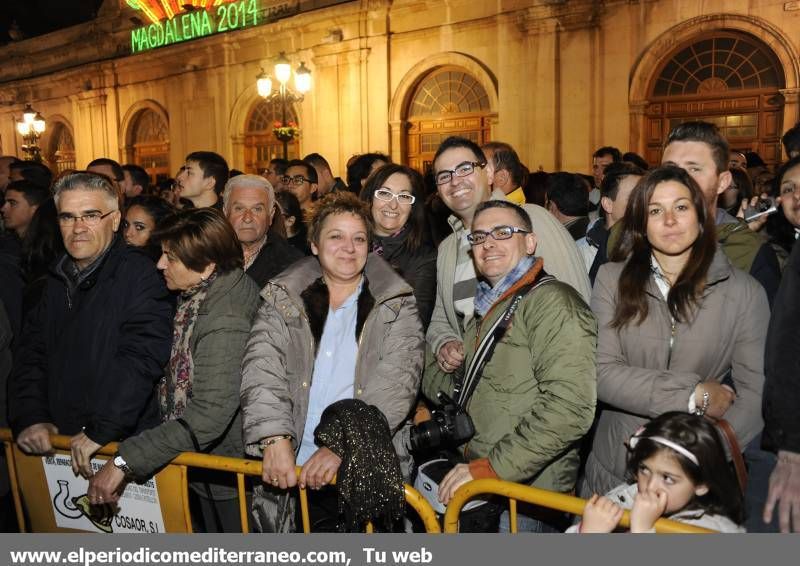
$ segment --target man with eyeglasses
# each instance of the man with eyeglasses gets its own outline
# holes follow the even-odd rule
[[[289,161],[287,165],[285,175],[280,179],[286,189],[295,195],[300,203],[301,209],[305,212],[312,203],[317,198],[318,179],[316,171],[312,165],[299,159]]]
[[[462,365],[464,357],[463,343],[464,327],[474,313],[474,299],[478,281],[472,259],[472,253],[465,235],[470,231],[475,210],[482,203],[489,200],[507,200],[501,189],[491,193],[490,188],[494,173],[494,165],[487,161],[481,148],[470,140],[459,137],[449,137],[441,144],[434,157],[434,174],[439,196],[453,214],[448,220],[454,232],[440,244],[437,259],[437,293],[434,311],[427,333],[427,341],[440,369],[451,373]],[[584,263],[574,242],[565,228],[543,208],[528,203],[524,208],[536,229],[538,240],[536,253],[544,259],[550,274],[575,288],[588,303],[591,292]]]
[[[72,470],[86,477],[92,476],[91,457],[102,446],[158,424],[159,412],[154,392],[170,353],[172,334],[172,305],[167,289],[153,262],[137,248],[127,246],[118,232],[121,220],[117,190],[106,176],[81,172],[64,176],[54,186],[54,199],[66,254],[57,261],[46,282],[41,300],[29,315],[19,341],[9,386],[9,420],[19,447],[28,454],[45,454],[52,451],[49,434],[59,433],[71,436]]]
[[[262,288],[271,279],[304,255],[277,234],[269,232],[276,211],[274,191],[269,182],[260,175],[239,175],[230,179],[226,185],[223,194],[223,209],[227,218],[233,227],[243,250],[245,272]]]
[[[463,449],[468,463],[456,465],[439,483],[438,497],[445,506],[458,488],[472,479],[497,478],[563,493],[573,491],[579,467],[578,442],[591,428],[596,403],[596,369],[595,362],[597,323],[589,307],[574,288],[547,275],[547,261],[533,255],[538,241],[528,213],[522,208],[506,200],[489,200],[478,205],[466,239],[472,250],[476,270],[481,279],[475,295],[475,315],[466,323],[464,373],[459,379],[445,369],[434,366],[424,375],[422,391],[431,400],[442,390],[468,408],[476,432]],[[530,532],[555,532],[564,527],[565,516],[536,507],[522,505],[518,515],[518,530]],[[508,512],[489,502],[478,509],[480,519],[473,530],[485,531],[508,530]]]

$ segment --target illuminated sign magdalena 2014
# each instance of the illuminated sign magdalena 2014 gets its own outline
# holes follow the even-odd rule
[[[217,1],[209,8],[197,8],[191,11],[171,14],[172,17],[134,29],[131,33],[131,52],[136,53],[148,50],[219,33],[255,26],[261,23],[260,0],[237,0],[221,3]],[[144,2],[139,0],[139,4],[143,6]]]

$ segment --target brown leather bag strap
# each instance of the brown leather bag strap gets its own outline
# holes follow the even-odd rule
[[[714,421],[729,447],[737,478],[742,493],[744,495],[748,479],[748,476],[741,449],[737,439],[736,434],[729,422],[724,419],[716,419]]]

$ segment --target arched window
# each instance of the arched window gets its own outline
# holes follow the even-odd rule
[[[463,136],[481,145],[489,140],[490,115],[491,111],[489,97],[483,86],[471,75],[459,67],[447,66],[435,70],[422,79],[415,89],[409,102],[407,114],[408,128],[406,143],[408,165],[424,172],[430,165],[437,148],[444,139],[453,135]]]
[[[160,114],[151,109],[147,108],[140,111],[132,121],[130,136],[130,145],[133,149],[132,162],[141,166],[148,172],[154,184],[161,180],[169,178],[173,173],[170,168],[169,157],[169,136],[168,125]]]
[[[256,173],[263,169],[267,168],[272,158],[283,158],[283,143],[276,138],[273,132],[276,122],[280,123],[282,119],[282,109],[280,101],[267,101],[262,99],[255,104],[246,122],[245,141],[245,166],[247,172]],[[295,159],[300,157],[299,139],[295,136],[292,141],[288,143],[288,159]],[[299,123],[297,116],[292,107],[287,105],[287,122]]]
[[[75,169],[76,164],[75,153],[75,147],[72,134],[68,126],[61,122],[56,122],[53,128],[47,152],[45,158],[52,170],[59,173],[69,169]]]
[[[663,142],[671,129],[683,122],[694,120],[702,120],[715,123],[727,138],[732,148],[744,151],[757,151],[769,164],[780,160],[780,136],[782,129],[783,99],[778,90],[786,85],[783,70],[773,52],[758,40],[743,33],[723,31],[709,33],[677,48],[660,66],[651,84],[650,103],[647,109],[648,162],[659,163]]]

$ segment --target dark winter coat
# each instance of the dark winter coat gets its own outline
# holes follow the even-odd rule
[[[149,258],[117,237],[97,268],[70,294],[64,276],[54,269],[48,277],[42,298],[26,320],[15,356],[15,361],[9,386],[9,420],[16,436],[28,426],[39,423],[53,423],[61,434],[73,435],[83,431],[89,438],[101,445],[122,439],[159,423],[155,387],[169,358],[172,334],[172,302],[162,278]]]
[[[784,269],[783,277],[775,301],[768,333],[765,358],[766,376],[764,395],[764,412],[765,422],[764,437],[765,445],[775,450],[784,450],[800,453],[800,358],[797,353],[800,349],[800,246],[795,246]]]
[[[427,329],[434,308],[436,296],[436,267],[437,251],[431,244],[424,244],[414,251],[409,251],[407,243],[408,230],[395,237],[375,238],[384,247],[382,256],[408,284],[412,287],[423,328]]]
[[[259,289],[263,288],[269,280],[273,278],[279,274],[290,265],[305,256],[300,251],[290,244],[284,239],[276,235],[269,235],[269,238],[260,251],[258,255],[246,272],[256,283]]]

